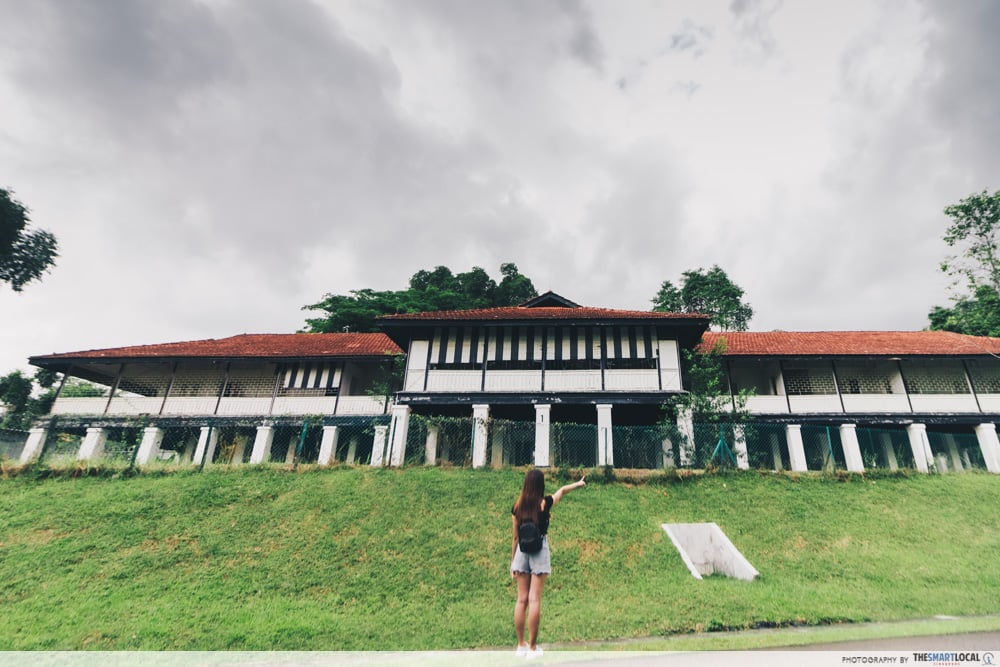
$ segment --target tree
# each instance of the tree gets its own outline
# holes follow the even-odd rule
[[[941,264],[940,268],[958,283],[962,282],[966,291],[961,291],[953,284],[953,306],[949,308],[935,306],[929,314],[930,329],[984,336],[1000,336],[1000,238],[1000,190],[991,194],[985,190],[961,200],[958,204],[946,207],[943,212],[953,220],[942,238],[947,245],[960,251]]]
[[[744,291],[729,279],[726,273],[716,265],[706,272],[702,268],[683,272],[680,288],[676,287],[668,280],[663,282],[659,291],[653,301],[653,311],[666,312],[697,313],[709,315],[711,319],[711,326],[719,330],[746,331],[753,314],[753,307],[743,301]]]
[[[26,284],[38,279],[53,266],[57,254],[57,242],[55,236],[44,230],[32,230],[27,226],[30,221],[28,209],[11,195],[10,191],[0,188],[0,282],[8,282],[14,291],[20,292]]]
[[[14,371],[0,378],[0,401],[6,408],[0,427],[11,429],[28,429],[36,418],[48,413],[55,399],[56,389],[52,386],[56,378],[51,372],[39,370],[33,379],[25,376],[21,371]],[[45,391],[36,396],[36,383]]]
[[[402,313],[473,309],[515,305],[538,295],[530,279],[520,274],[515,263],[501,264],[502,279],[499,285],[480,267],[474,267],[468,272],[455,274],[447,267],[439,266],[431,270],[418,270],[410,279],[408,289],[396,291],[355,290],[346,295],[327,294],[322,301],[302,308],[306,310],[321,311],[323,316],[306,320],[306,332],[377,332],[376,317]]]

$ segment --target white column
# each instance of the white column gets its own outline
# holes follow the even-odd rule
[[[601,404],[596,406],[597,410],[597,466],[614,466],[613,445],[612,416],[612,405],[608,404]]]
[[[211,464],[214,455],[218,437],[218,431],[215,427],[205,426],[201,427],[198,441],[193,459],[195,465],[207,464]]]
[[[929,472],[929,466],[933,464],[932,456],[930,450],[929,441],[926,432],[926,426],[923,424],[916,423],[908,425],[906,429],[916,469],[920,472],[926,473]]]
[[[537,467],[546,467],[550,465],[551,438],[551,405],[536,405],[534,406],[536,416],[535,427],[534,465]]]
[[[795,424],[788,424],[786,427],[786,438],[788,445],[790,466],[792,471],[803,472],[808,470],[807,465],[801,431],[801,425]]]
[[[745,430],[742,425],[734,425],[733,429],[734,433],[734,450],[738,469],[749,470],[748,451],[746,441]]]
[[[769,435],[769,440],[772,456],[773,468],[776,472],[782,470],[783,465],[780,450],[780,440],[777,434],[772,431]]]
[[[103,456],[105,446],[107,439],[107,433],[104,428],[88,427],[82,444],[78,454],[78,460],[83,461],[95,460]]]
[[[323,425],[322,430],[321,442],[318,459],[318,464],[322,466],[327,466],[332,464],[335,460],[336,449],[339,437],[339,428],[336,426],[329,426]]]
[[[274,427],[268,423],[257,427],[252,451],[250,459],[250,464],[258,464],[270,461],[272,444],[274,435]]]
[[[956,472],[963,472],[964,468],[962,462],[961,456],[958,449],[957,443],[953,434],[945,434],[944,438],[949,459],[951,464],[951,468]]]
[[[427,429],[427,434],[425,442],[425,465],[435,465],[437,461],[437,445],[440,428],[436,425],[432,424],[428,424]]]
[[[371,466],[376,467],[380,467],[386,464],[388,458],[386,448],[388,426],[379,424],[375,426],[375,434],[374,438],[371,462]]]
[[[683,409],[678,412],[677,421],[678,430],[681,436],[681,442],[678,444],[679,448],[679,462],[682,467],[690,465],[690,455],[694,450],[694,429],[693,416],[690,410]]]
[[[38,459],[41,454],[49,430],[45,428],[31,428],[21,453],[20,459],[20,463],[26,463]]]
[[[481,404],[473,405],[473,451],[472,464],[474,468],[480,468],[485,466],[486,462],[486,454],[488,435],[489,405]]]
[[[163,439],[163,430],[157,427],[147,427],[143,429],[143,437],[140,444],[136,458],[137,465],[145,465],[156,458],[160,450],[160,445]]]
[[[345,463],[346,462],[349,465],[354,465],[357,454],[358,438],[357,436],[354,436],[350,439]]]
[[[675,468],[675,463],[673,453],[673,443],[670,438],[664,438],[661,443],[660,460],[662,469]]]
[[[853,472],[864,472],[864,465],[860,450],[855,424],[841,424],[840,431],[841,442],[844,453],[847,470]]]
[[[997,433],[996,425],[992,423],[984,423],[975,427],[975,431],[983,456],[984,462],[989,472],[994,473],[1000,473],[1000,440]]]
[[[492,468],[497,469],[501,468],[505,464],[503,443],[506,432],[506,426],[502,426],[504,427],[491,429],[490,454],[490,464]]]
[[[392,409],[392,413],[390,430],[391,436],[391,444],[390,465],[394,467],[398,467],[402,465],[405,459],[405,452],[407,443],[409,420],[411,409],[409,405],[395,405]]]
[[[884,460],[887,467],[892,471],[898,470],[898,463],[893,444],[891,434],[882,432],[880,436]]]

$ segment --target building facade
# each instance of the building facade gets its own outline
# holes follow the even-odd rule
[[[380,465],[453,462],[462,465],[560,465],[646,467],[732,465],[792,470],[910,468],[925,472],[981,468],[1000,474],[1000,340],[940,332],[823,332],[713,333],[705,316],[583,307],[551,292],[516,307],[397,315],[381,318],[379,334],[272,334],[36,356],[31,364],[63,373],[63,383],[49,417],[32,430],[19,458],[24,462],[57,452],[87,461],[118,453],[143,466],[167,458],[196,464],[282,461],[341,462]],[[696,424],[688,414],[663,409],[685,391],[681,356],[690,349],[719,353],[734,407],[753,417],[729,424]]]

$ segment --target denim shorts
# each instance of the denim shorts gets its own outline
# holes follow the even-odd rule
[[[539,552],[532,554],[526,554],[521,551],[518,545],[510,567],[512,573],[529,573],[533,575],[551,574],[551,562],[550,551],[547,537],[543,536],[543,543],[542,548]]]

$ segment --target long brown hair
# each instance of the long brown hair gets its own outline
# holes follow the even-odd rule
[[[544,496],[544,474],[538,468],[527,471],[520,495],[513,508],[519,524],[529,521],[538,523],[542,500]]]

